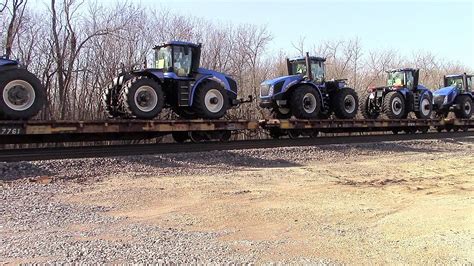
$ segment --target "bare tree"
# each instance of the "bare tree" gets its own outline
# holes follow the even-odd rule
[[[24,13],[28,0],[12,0],[11,8],[8,8],[7,1],[1,10],[3,11],[7,7],[9,10],[11,15],[10,20],[8,27],[5,48],[5,56],[10,57],[12,53],[12,49],[13,43],[22,22],[23,17]]]

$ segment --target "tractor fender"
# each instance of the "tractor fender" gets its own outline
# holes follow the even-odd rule
[[[164,73],[161,71],[153,69],[145,69],[141,70],[138,70],[132,71],[128,74],[135,76],[145,76],[154,80],[160,84],[162,84],[165,77],[167,73]],[[125,74],[126,75],[121,75],[123,76],[127,75]]]
[[[419,102],[421,105],[421,102],[422,96],[427,95],[429,96],[432,101],[433,98],[433,94],[430,90],[426,89],[427,90],[422,90],[422,92],[420,94],[420,98]]]
[[[211,80],[216,82],[218,83],[225,89],[229,96],[234,97],[238,96],[237,95],[237,90],[235,87],[234,90],[229,82],[231,78],[222,73],[216,71],[200,68],[199,67],[198,72],[198,73],[202,75],[199,79],[198,78],[191,89],[190,98],[189,104],[192,105],[193,103],[195,93],[200,84],[207,80]]]

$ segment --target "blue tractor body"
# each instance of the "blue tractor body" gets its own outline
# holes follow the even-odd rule
[[[104,96],[106,110],[111,117],[133,117],[147,119],[156,117],[163,107],[169,107],[181,117],[190,119],[197,118],[218,119],[225,115],[228,109],[243,102],[242,100],[237,100],[237,85],[235,80],[228,75],[212,70],[199,67],[201,51],[201,44],[178,41],[171,41],[154,47],[155,53],[154,67],[136,70],[120,74],[107,89]]]
[[[434,109],[438,117],[445,117],[452,110],[458,118],[470,118],[472,115],[472,103],[474,100],[474,93],[472,87],[472,76],[465,73],[458,75],[450,75],[444,76],[444,86],[433,93],[434,99],[433,98]]]
[[[346,86],[346,79],[325,81],[325,58],[310,56],[306,53],[306,57],[299,57],[287,59],[287,67],[289,75],[280,77],[262,82],[260,86],[260,101],[259,105],[263,108],[271,109],[276,118],[288,118],[293,115],[297,118],[307,119],[320,118],[327,118],[333,113],[339,118],[345,119],[352,118],[356,115],[357,111],[358,99],[354,90]]]
[[[415,112],[417,118],[427,119],[430,118],[433,108],[432,103],[433,97],[432,93],[429,89],[418,82],[419,78],[419,69],[406,68],[396,69],[387,71],[388,74],[387,85],[385,86],[369,88],[361,103],[361,111],[364,117],[368,119],[374,119],[383,113],[390,119],[402,119],[406,118],[410,112]]]
[[[1,57],[0,60],[0,67],[9,66],[19,66],[19,62],[15,60],[12,60],[7,58]],[[0,71],[2,71],[2,68],[0,68]]]

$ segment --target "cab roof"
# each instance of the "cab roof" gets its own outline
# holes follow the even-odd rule
[[[464,73],[464,74],[456,74],[448,75],[444,76],[447,78],[454,77],[461,77],[465,74],[466,74],[466,76],[471,77],[473,77],[474,76],[473,74],[469,74]]]
[[[168,46],[186,46],[194,48],[198,48],[201,47],[201,43],[197,44],[189,42],[183,41],[169,41],[156,46],[152,49],[157,49]]]
[[[310,60],[319,61],[325,62],[326,60],[326,58],[314,56],[309,56]],[[293,61],[299,61],[304,60],[307,58],[303,56],[299,56],[299,57],[290,58],[289,60],[290,62]]]
[[[393,72],[411,71],[415,71],[420,69],[410,68],[400,68],[398,69],[393,69],[385,71],[388,73]]]

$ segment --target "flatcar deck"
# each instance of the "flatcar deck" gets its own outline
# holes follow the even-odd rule
[[[106,140],[134,140],[151,138],[163,136],[179,131],[183,132],[204,131],[221,131],[268,130],[277,128],[281,130],[298,130],[307,129],[322,132],[346,133],[355,132],[418,130],[434,129],[443,130],[462,130],[466,131],[474,127],[474,119],[465,119],[423,120],[415,119],[393,120],[299,120],[295,119],[283,120],[270,119],[270,120],[168,120],[114,120],[92,121],[41,121],[37,120],[23,121],[0,121],[0,144],[33,143],[62,142],[97,141]]]

